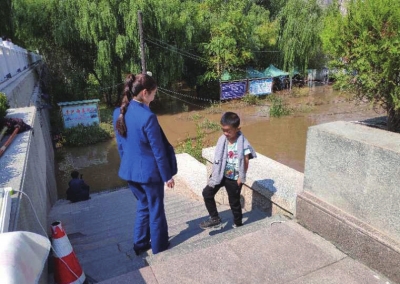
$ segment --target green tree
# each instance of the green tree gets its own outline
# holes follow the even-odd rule
[[[96,97],[105,99],[110,104],[121,92],[122,82],[127,72],[141,72],[137,12],[142,10],[143,16],[144,36],[146,44],[145,49],[147,70],[151,70],[160,85],[165,86],[183,78],[218,78],[222,70],[244,67],[254,58],[254,52],[275,44],[276,30],[274,23],[270,23],[268,11],[251,1],[243,0],[207,0],[203,1],[191,0],[187,1],[175,0],[168,1],[160,0],[61,0],[14,0],[14,17],[18,38],[24,40],[24,47],[38,49],[42,53],[54,79],[53,84],[58,100],[85,99]]]
[[[323,16],[324,16],[323,9],[318,0],[288,0],[286,5],[281,11],[278,17],[280,21],[280,32],[278,45],[283,55],[283,68],[286,70],[294,70],[295,67],[304,72],[310,65],[310,61],[321,54],[321,45],[320,34],[322,30]],[[317,68],[322,67],[317,65],[312,67]],[[320,61],[316,61],[320,64],[324,63]]]
[[[13,36],[12,26],[11,17],[12,13],[11,6],[11,0],[4,0],[0,2],[0,36],[6,36],[12,38]]]
[[[222,0],[207,0],[202,2],[198,10],[197,19],[201,26],[209,35],[203,38],[200,51],[207,60],[208,71],[204,74],[203,78],[205,81],[218,78],[219,79],[224,70],[234,70],[247,65],[255,57],[254,52],[265,49],[272,46],[276,43],[276,38],[277,32],[275,23],[269,21],[269,11],[249,1],[233,0],[228,1]]]
[[[59,8],[58,1],[50,0],[37,0],[33,1],[25,0],[13,0],[13,24],[15,28],[15,34],[22,46],[28,49],[37,50],[43,57],[47,67],[48,78],[45,91],[51,93],[55,102],[73,100],[79,100],[97,97],[98,93],[91,93],[87,91],[88,83],[88,70],[93,70],[93,57],[90,48],[94,48],[81,40],[75,31],[70,32],[73,21],[68,13],[63,14],[63,18],[59,16]],[[68,26],[64,27],[66,21]]]
[[[289,0],[257,0],[254,2],[263,7],[270,12],[270,16],[271,20],[273,20],[278,16],[280,12],[285,6],[288,1]]]
[[[354,92],[360,99],[365,98],[375,104],[380,104],[387,112],[388,130],[400,133],[400,12],[400,2],[392,0],[375,1],[371,0],[355,0],[348,3],[347,12],[343,15],[337,10],[337,5],[333,5],[326,19],[327,24],[322,36],[325,50],[329,53],[332,59],[331,65],[339,71],[337,78],[337,84]]]

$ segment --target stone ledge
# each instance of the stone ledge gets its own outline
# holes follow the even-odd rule
[[[17,190],[21,190],[24,170],[26,165],[26,161],[29,154],[30,144],[32,137],[32,131],[26,131],[26,132],[18,134],[6,150],[0,160],[0,187],[11,187]],[[28,125],[32,126],[36,112],[36,107],[24,107],[26,108],[8,109],[6,118],[20,118]],[[4,143],[8,137],[8,136],[4,138]]]
[[[196,195],[202,198],[202,189],[206,186],[207,180],[207,173],[205,165],[198,161],[190,155],[185,153],[175,155],[177,159],[178,171],[177,176],[182,178],[185,182],[192,190]]]
[[[257,158],[250,161],[249,169],[247,175],[247,180],[244,188],[247,188],[257,194],[252,194],[251,204],[261,206],[264,204],[267,208],[272,206],[271,213],[273,214],[278,213],[289,213],[289,215],[296,215],[296,198],[298,193],[302,192],[304,175],[300,172],[257,153]],[[207,161],[208,172],[211,172],[211,167],[214,156],[215,147],[203,149],[202,155]],[[227,198],[221,198],[226,202]],[[271,202],[270,206],[266,205]],[[244,195],[250,195],[245,193],[244,193]]]
[[[370,225],[400,244],[400,218],[399,211],[400,193],[399,189],[400,177],[400,134],[349,122],[337,121],[310,127],[307,136],[304,178],[304,191],[308,192],[327,203]]]
[[[400,283],[400,272],[399,268],[400,258],[400,244],[388,237],[369,225],[339,209],[325,202],[313,195],[307,192],[303,192],[298,195],[297,202],[297,212],[296,217],[299,223],[308,229],[318,234],[338,247],[338,248],[351,257],[364,263],[369,267],[382,273],[397,283]]]

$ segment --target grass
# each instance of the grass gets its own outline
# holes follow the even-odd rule
[[[190,155],[199,161],[205,164],[205,160],[202,156],[202,149],[210,146],[209,141],[205,139],[207,130],[211,130],[211,132],[220,130],[220,124],[216,122],[210,120],[206,118],[202,121],[198,121],[203,117],[195,113],[193,120],[197,121],[196,122],[196,137],[187,137],[184,142],[179,143],[175,149],[176,153],[186,153]]]
[[[282,98],[278,96],[274,95],[269,95],[267,98],[268,101],[272,103],[272,104],[270,107],[270,116],[275,117],[279,117],[287,115],[290,115],[292,111],[284,102]]]
[[[113,137],[114,137],[114,133],[113,129],[112,124],[108,123],[100,123],[99,125],[97,124],[86,126],[80,124],[75,127],[66,129],[62,133],[64,144],[70,146],[81,146],[93,144],[100,142],[106,141]]]
[[[189,118],[188,116],[189,120],[196,121],[201,120],[199,119],[203,118],[203,116],[197,112],[194,113],[190,115],[189,114]]]
[[[258,105],[260,104],[260,100],[258,96],[247,93],[246,95],[242,97],[241,101],[248,105]]]
[[[210,114],[215,114],[222,113],[223,111],[221,107],[221,105],[218,101],[217,103],[212,103],[206,110],[207,113]]]
[[[184,141],[177,146],[175,150],[177,154],[180,153],[186,153],[190,155],[199,161],[203,163],[207,162],[206,161],[202,156],[202,149],[208,147],[209,142],[208,144],[205,138],[205,134],[204,129],[201,128],[199,124],[196,124],[196,136],[193,138],[189,137]]]
[[[200,124],[199,122],[199,127],[203,129],[216,131],[220,129],[220,124],[210,120],[207,118],[205,118]]]

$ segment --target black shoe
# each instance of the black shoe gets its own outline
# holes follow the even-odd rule
[[[235,223],[231,226],[234,228],[240,227],[243,226],[243,223],[237,224]]]
[[[151,248],[151,243],[150,243],[142,248],[136,249],[135,247],[133,248],[135,253],[137,256],[145,252]]]
[[[219,217],[215,217],[213,218],[209,218],[209,219],[204,221],[200,223],[200,228],[205,229],[209,228],[218,227],[221,223],[221,218]]]

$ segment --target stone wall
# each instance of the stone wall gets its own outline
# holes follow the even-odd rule
[[[400,181],[400,134],[390,132],[351,122],[338,121],[310,127],[308,131],[304,178],[304,192],[299,194],[297,201],[297,218],[301,224],[322,236],[333,243],[349,255],[365,263],[370,267],[383,273],[395,281],[400,282],[400,193],[399,189]]]

